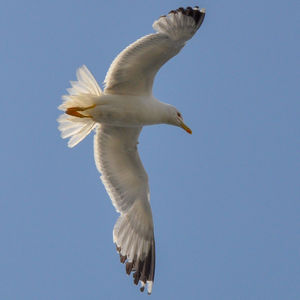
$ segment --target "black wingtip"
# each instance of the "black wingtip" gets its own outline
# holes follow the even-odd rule
[[[142,260],[135,258],[131,262],[127,261],[126,262],[127,258],[126,254],[125,256],[121,254],[121,247],[117,247],[117,251],[119,252],[120,257],[120,261],[121,263],[125,263],[125,268],[126,274],[130,275],[132,271],[133,273],[133,281],[136,286],[139,282],[139,281],[143,282],[143,284],[140,289],[141,292],[143,292],[145,288],[145,284],[149,281],[152,282],[154,281],[155,269],[155,243],[153,238],[149,251],[146,256]]]
[[[204,19],[206,10],[204,8],[200,9],[199,10],[199,6],[194,6],[193,8],[189,6],[185,8],[181,7],[175,10],[171,10],[168,14],[174,14],[181,13],[184,15],[189,16],[193,18],[196,24],[196,25],[200,27]],[[163,17],[165,17],[164,15]]]

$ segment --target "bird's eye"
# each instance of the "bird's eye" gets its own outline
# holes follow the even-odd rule
[[[181,118],[181,114],[178,112],[177,111],[177,116]]]

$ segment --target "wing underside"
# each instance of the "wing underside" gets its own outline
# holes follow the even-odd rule
[[[161,66],[178,53],[184,46],[187,40],[191,38],[199,28],[203,21],[205,14],[205,10],[201,10],[197,7],[193,8],[189,7],[185,9],[181,8],[170,12],[167,16],[163,16],[153,23],[153,28],[158,32],[142,37],[121,52],[115,59],[111,65],[104,80],[105,88],[105,93],[113,94],[142,95],[151,95],[154,78]]]
[[[155,249],[153,227],[152,214],[149,199],[149,195],[148,178],[140,159],[137,149],[137,141],[141,128],[133,128],[115,127],[99,125],[94,140],[94,152],[96,165],[101,175],[101,179],[117,211],[121,214],[114,227],[113,234],[113,239],[119,253],[121,262],[126,264],[126,273],[129,274],[134,271],[134,284],[141,283],[142,291],[147,283],[148,293],[151,293],[152,286],[154,278],[155,262]]]

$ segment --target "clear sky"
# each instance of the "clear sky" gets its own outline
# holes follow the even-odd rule
[[[0,300],[58,300],[141,299],[142,295],[125,273],[112,242],[112,231],[117,215],[101,182],[93,160],[92,135],[73,149],[69,149],[57,130],[58,106],[70,80],[75,80],[75,70],[85,63],[101,84],[114,57],[131,42],[144,35],[153,32],[151,25],[159,16],[179,7],[198,5],[207,9],[207,15],[201,28],[180,54],[166,64],[155,79],[154,94],[158,99],[175,105],[183,114],[186,123],[194,132],[191,136],[178,128],[162,125],[145,128],[140,138],[139,151],[150,179],[151,198],[155,227],[157,259],[155,282],[151,299],[256,299],[300,299],[300,179],[299,26],[300,8],[299,1],[222,1],[126,0],[110,1],[63,1],[3,0],[0,5],[1,121],[0,192]]]

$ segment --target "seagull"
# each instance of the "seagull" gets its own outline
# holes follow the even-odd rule
[[[120,256],[121,263],[125,263],[125,270],[129,276],[132,271],[135,285],[139,284],[142,292],[147,286],[147,293],[151,294],[154,280],[155,268],[155,251],[154,228],[150,200],[148,177],[140,159],[137,148],[138,140],[143,125],[166,124],[180,127],[191,135],[191,129],[184,123],[182,115],[174,106],[161,102],[152,95],[152,87],[154,78],[161,66],[178,53],[197,31],[204,20],[205,10],[195,6],[173,10],[162,16],[153,23],[153,28],[156,32],[142,37],[123,50],[113,61],[105,77],[103,92],[87,67],[83,65],[77,71],[77,81],[71,81],[71,88],[67,89],[68,95],[61,96],[63,101],[58,108],[64,112],[58,119],[61,138],[70,138],[67,145],[72,148],[85,138],[92,130],[96,131],[94,138],[94,155],[96,166],[101,175],[101,179],[116,210],[120,215],[113,229],[113,241]]]

